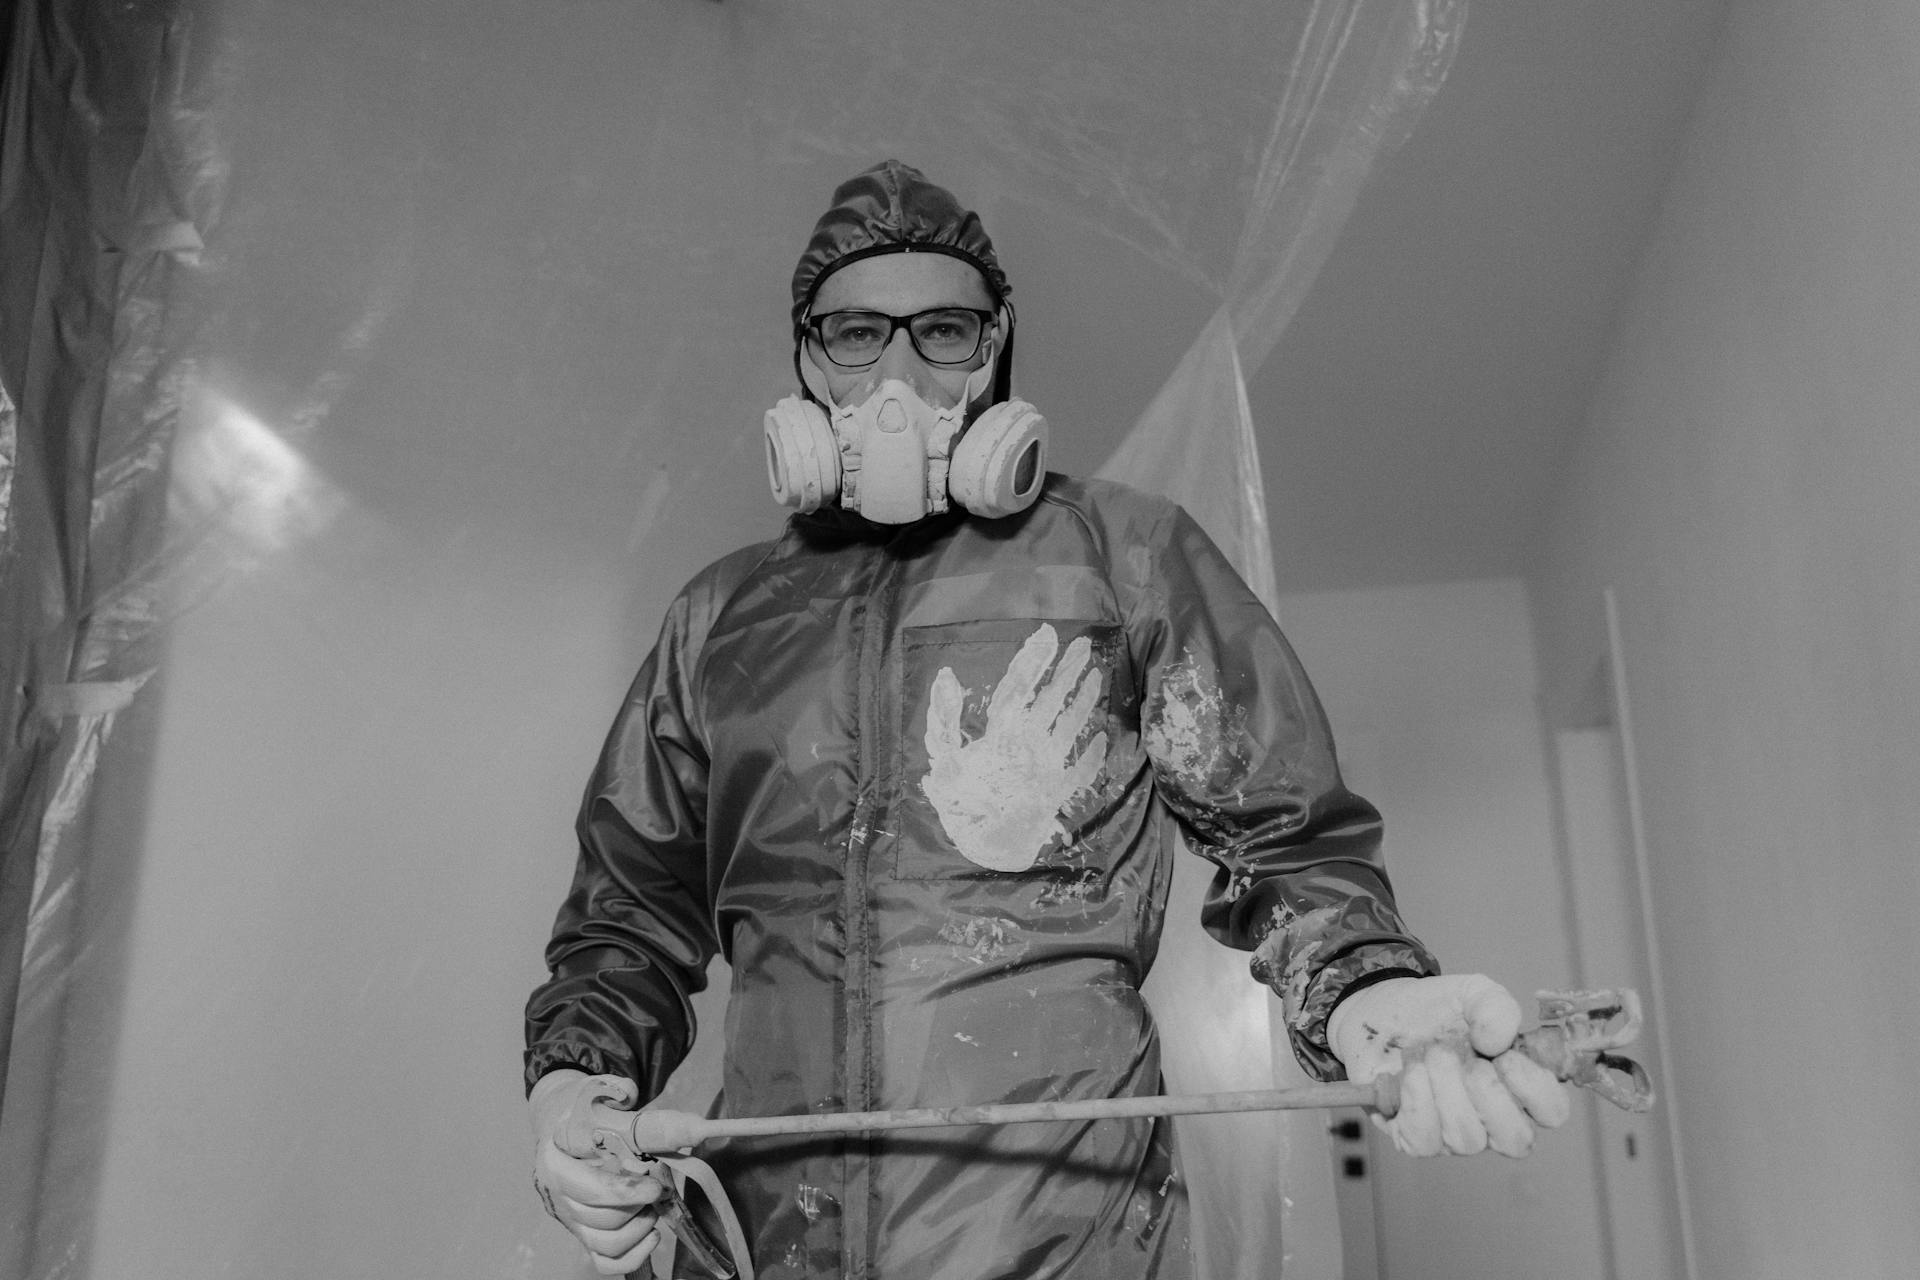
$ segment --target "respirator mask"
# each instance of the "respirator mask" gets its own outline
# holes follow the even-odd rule
[[[958,403],[946,408],[929,403],[905,380],[887,379],[857,405],[836,404],[807,351],[801,375],[819,403],[795,395],[784,398],[765,414],[769,484],[776,500],[805,514],[834,502],[880,524],[904,524],[947,510],[956,502],[969,513],[990,518],[1015,514],[1036,501],[1045,477],[1046,421],[1030,404],[1014,398],[987,407],[970,425],[965,421],[969,405],[991,381],[997,356],[969,377]]]

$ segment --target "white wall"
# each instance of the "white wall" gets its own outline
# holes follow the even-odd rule
[[[1516,579],[1287,596],[1278,615],[1328,708],[1349,781],[1386,814],[1388,866],[1403,913],[1449,972],[1488,972],[1528,1001],[1536,990],[1570,987],[1574,968],[1567,936],[1552,787],[1536,695],[1536,671],[1525,589]],[[1603,1275],[1588,1109],[1579,1105],[1568,1127],[1542,1135],[1530,1157],[1414,1160],[1385,1148],[1372,1160],[1381,1228],[1383,1273],[1390,1280],[1483,1280],[1487,1277],[1540,1276],[1577,1280]]]
[[[1920,238],[1920,7],[1906,0],[1820,5],[1775,0],[1733,7],[1657,232],[1640,270],[1541,560],[1538,616],[1546,687],[1555,718],[1570,718],[1600,659],[1602,587],[1616,588],[1667,978],[1677,1097],[1702,1274],[1717,1280],[1911,1275],[1920,1249],[1920,1111],[1909,1068],[1920,1052],[1913,937],[1920,908],[1920,666]]]
[[[280,559],[270,574],[237,580],[175,629],[116,1060],[91,1104],[109,1109],[86,1276],[185,1279],[213,1275],[317,1280],[364,1276],[584,1277],[593,1274],[568,1236],[546,1220],[527,1183],[530,1147],[521,1100],[518,1001],[544,975],[539,954],[571,868],[569,815],[635,658],[622,649],[618,585],[544,561],[517,564],[368,537],[362,524],[355,551]],[[46,1277],[70,1274],[49,1258]]]

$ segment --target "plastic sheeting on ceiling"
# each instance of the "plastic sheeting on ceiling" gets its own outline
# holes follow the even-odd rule
[[[910,160],[979,208],[1009,268],[1021,320],[1016,384],[1053,419],[1064,469],[1124,477],[1185,500],[1271,600],[1271,558],[1243,379],[1275,347],[1372,163],[1406,131],[1445,76],[1465,5],[1436,0],[969,3],[535,0],[22,0],[8,46],[0,176],[0,585],[5,743],[0,769],[0,1004],[10,1036],[0,1114],[1,1273],[39,1279],[82,1274],[557,1275],[581,1264],[525,1191],[515,1051],[518,1010],[568,864],[572,792],[669,595],[701,563],[776,526],[760,459],[759,414],[789,388],[784,284],[807,227],[837,180],[887,154]],[[1184,1130],[1207,1276],[1338,1275],[1324,1136],[1316,1119]],[[1176,1087],[1258,1084],[1286,1071],[1243,963],[1183,925],[1179,886],[1154,987],[1182,1045]],[[675,1089],[701,1090],[697,1059]]]

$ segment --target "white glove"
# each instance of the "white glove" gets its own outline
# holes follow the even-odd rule
[[[573,1069],[559,1069],[540,1077],[528,1099],[534,1138],[534,1182],[549,1213],[581,1241],[600,1275],[624,1276],[642,1267],[659,1242],[654,1213],[648,1209],[662,1194],[661,1184],[654,1178],[611,1169],[566,1148],[568,1120],[576,1104],[586,1107],[585,1082],[597,1078]],[[638,1094],[631,1082],[623,1081],[631,1092],[617,1102],[629,1102]]]
[[[1520,1005],[1504,987],[1487,976],[1475,974],[1389,979],[1364,988],[1341,1000],[1328,1020],[1328,1043],[1353,1081],[1365,1083],[1382,1074],[1400,1073],[1400,1108],[1391,1120],[1375,1115],[1372,1120],[1403,1151],[1413,1155],[1474,1154],[1488,1147],[1508,1156],[1525,1156],[1532,1144],[1536,1124],[1557,1128],[1571,1113],[1566,1087],[1547,1069],[1512,1047],[1521,1021]]]

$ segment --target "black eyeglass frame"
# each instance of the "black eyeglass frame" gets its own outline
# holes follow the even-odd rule
[[[930,364],[942,367],[953,367],[967,363],[978,355],[990,326],[998,323],[999,315],[996,311],[962,306],[937,306],[906,315],[895,315],[866,308],[845,308],[808,317],[803,323],[803,331],[819,344],[821,352],[831,364],[843,369],[862,369],[870,367],[881,359],[898,331],[905,327],[914,352]],[[955,312],[973,315],[980,320],[981,325],[974,348],[965,356],[952,360],[937,360],[922,350],[919,339],[911,327],[911,321],[930,314]],[[887,320],[889,328],[873,359],[857,364],[847,364],[833,357],[820,327],[824,320],[847,313]]]

